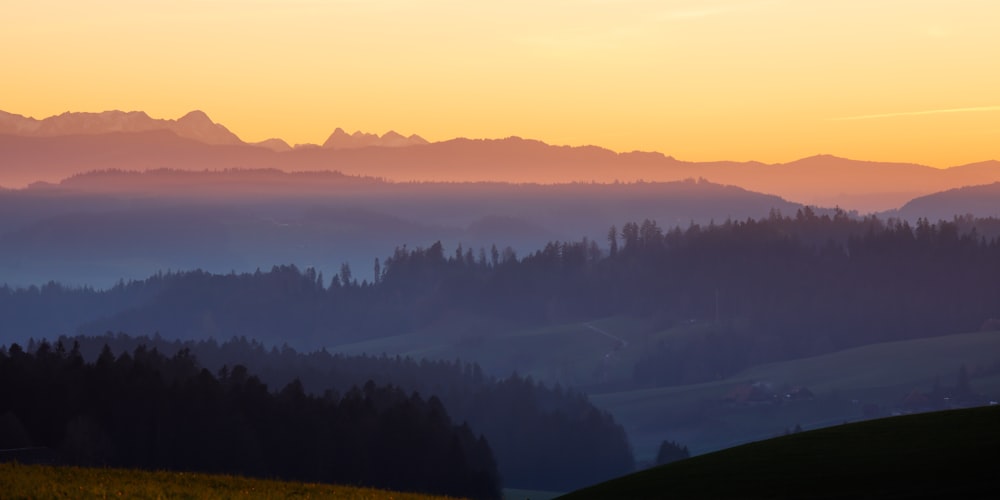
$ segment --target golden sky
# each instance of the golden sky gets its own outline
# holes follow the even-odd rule
[[[336,126],[352,131],[416,133],[432,141],[460,136],[495,138],[516,135],[558,144],[596,144],[619,151],[655,150],[686,160],[754,160],[781,162],[822,153],[872,160],[909,161],[942,167],[1000,157],[1000,2],[993,0],[502,0],[55,0],[3,1],[0,19],[0,110],[41,118],[66,111],[143,110],[156,118],[175,118],[199,108],[249,142],[278,136],[292,143],[322,143]]]

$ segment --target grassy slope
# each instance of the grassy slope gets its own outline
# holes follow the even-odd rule
[[[977,365],[989,365],[1000,360],[1000,332],[979,332],[942,337],[876,344],[814,357],[752,367],[732,377],[708,383],[595,395],[590,398],[597,405],[611,412],[627,429],[640,459],[650,459],[661,439],[675,439],[687,444],[696,454],[716,450],[753,439],[772,437],[797,424],[812,428],[856,420],[862,417],[861,406],[870,402],[886,406],[897,402],[913,388],[929,392],[937,376],[944,387],[954,385],[959,367],[965,363],[970,370]],[[817,395],[817,399],[778,406],[733,407],[707,406],[703,402],[718,402],[735,387],[750,381],[807,386]],[[994,398],[1000,395],[1000,376],[972,380],[973,389]]]
[[[15,463],[0,463],[0,498],[123,498],[146,499],[175,498],[219,499],[238,498],[271,499],[298,498],[334,498],[347,500],[394,499],[406,500],[439,499],[444,497],[340,486],[255,479],[231,476],[174,472],[33,465],[22,465]]]
[[[891,498],[1000,498],[1000,476],[995,469],[1000,457],[1000,407],[984,407],[881,419],[823,429],[749,444],[650,469],[574,492],[562,498],[573,500],[600,498],[848,498],[868,497]]]

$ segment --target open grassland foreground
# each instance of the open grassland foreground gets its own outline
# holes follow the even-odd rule
[[[1000,477],[996,467],[1000,450],[1000,407],[982,407],[879,419],[795,434],[736,447],[649,469],[570,493],[565,499],[653,498],[1000,498]]]
[[[26,465],[15,463],[0,463],[0,499],[41,499],[64,498],[80,499],[101,498],[160,499],[169,498],[214,499],[246,498],[251,499],[283,499],[288,498],[362,500],[384,499],[415,500],[445,499],[446,497],[344,486],[254,479],[244,477],[183,472],[149,471],[102,468],[86,468],[66,466]]]

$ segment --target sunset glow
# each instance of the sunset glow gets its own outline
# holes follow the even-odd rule
[[[536,1],[269,0],[91,1],[43,0],[5,4],[0,26],[4,78],[0,79],[0,110],[41,118],[69,111],[142,110],[157,118],[175,118],[199,108],[248,142],[280,137],[291,143],[322,143],[335,128],[382,133],[390,129],[436,141],[460,136],[494,138],[516,135],[558,144],[595,144],[619,151],[654,150],[686,160],[754,160],[780,163],[820,153],[868,160],[913,162],[943,167],[1000,157],[1000,29],[1000,3],[989,1],[842,0],[837,2],[804,0],[653,1],[649,0]]]

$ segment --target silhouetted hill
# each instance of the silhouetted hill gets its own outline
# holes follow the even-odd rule
[[[749,444],[657,467],[603,483],[560,497],[568,500],[618,498],[712,498],[992,498],[1000,489],[1000,479],[995,470],[996,451],[1000,446],[1000,407],[987,407],[889,418],[816,430]]]
[[[808,200],[809,204],[820,206],[834,206],[866,212],[876,209],[879,205],[887,207],[897,207],[918,193],[925,193],[930,189],[938,189],[940,185],[966,181],[958,170],[943,170],[917,164],[862,161],[827,155],[817,155],[791,162],[763,167],[756,172],[745,169],[723,168],[721,174],[732,184],[739,185],[748,189],[783,194],[786,198],[796,200]],[[1000,168],[993,170],[992,175],[1000,180]]]
[[[898,216],[913,220],[922,216],[931,220],[951,218],[956,215],[963,215],[968,214],[978,217],[993,217],[1000,216],[1000,181],[990,184],[964,187],[940,192],[916,198],[908,202],[898,210]]]
[[[955,167],[952,169],[961,174],[967,185],[971,186],[976,185],[987,184],[996,181],[996,172],[1000,167],[1000,161],[994,160],[989,160],[978,162]]]

